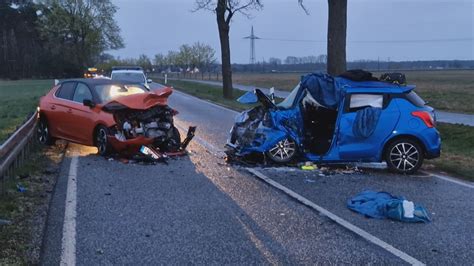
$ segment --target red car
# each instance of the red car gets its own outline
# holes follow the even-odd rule
[[[41,144],[52,144],[55,139],[63,139],[80,144],[97,147],[99,155],[104,155],[114,152],[138,152],[141,146],[151,145],[161,151],[168,152],[178,151],[182,148],[179,132],[173,123],[173,116],[178,113],[167,105],[167,99],[172,93],[172,89],[167,87],[153,91],[149,90],[142,85],[104,79],[79,79],[64,81],[53,87],[49,93],[40,99],[39,108],[39,114],[38,139]]]

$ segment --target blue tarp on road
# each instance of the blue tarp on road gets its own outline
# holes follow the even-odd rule
[[[348,200],[347,205],[348,208],[354,211],[362,214],[370,218],[384,219],[385,218],[406,222],[422,222],[426,223],[431,221],[426,211],[423,207],[406,200],[404,197],[397,197],[385,192],[377,192],[368,190],[360,193],[356,196]]]

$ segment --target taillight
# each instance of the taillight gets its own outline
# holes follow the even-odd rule
[[[427,127],[431,128],[435,126],[434,120],[430,113],[426,111],[415,111],[411,113],[414,116],[419,118],[424,122]]]

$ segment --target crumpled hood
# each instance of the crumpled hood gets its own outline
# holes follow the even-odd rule
[[[122,108],[118,108],[117,103],[121,105],[125,106],[131,109],[140,110],[146,110],[152,107],[159,105],[166,106],[168,98],[172,93],[172,88],[167,87],[160,90],[156,90],[148,93],[143,93],[123,96],[116,98],[104,105],[104,110],[109,111],[117,110]]]

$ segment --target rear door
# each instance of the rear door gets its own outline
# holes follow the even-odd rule
[[[363,160],[379,160],[378,156],[382,150],[384,141],[388,138],[396,126],[400,117],[400,111],[395,101],[391,101],[389,95],[385,94],[351,93],[353,94],[347,94],[344,100],[344,107],[339,124],[338,138],[337,142],[339,150],[339,157],[344,160],[356,161]],[[367,107],[382,108],[378,121],[372,134],[366,137],[363,137],[355,133],[354,125],[356,121],[357,111]]]
[[[70,138],[67,127],[67,121],[69,113],[70,107],[74,93],[76,82],[63,82],[53,96],[51,102],[46,106],[47,110],[47,117],[50,128],[51,134],[56,137],[61,138],[69,139]]]

